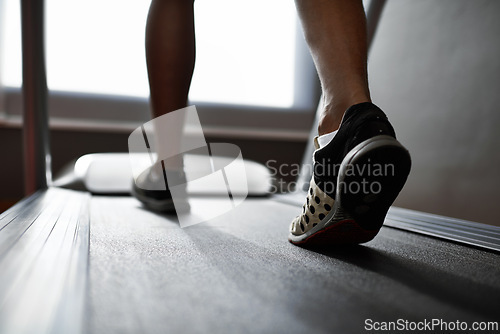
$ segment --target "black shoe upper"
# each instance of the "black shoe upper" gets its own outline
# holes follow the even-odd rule
[[[315,151],[314,156],[314,176],[316,184],[326,193],[334,198],[335,194],[335,189],[331,187],[324,187],[325,182],[336,182],[340,166],[345,156],[356,146],[367,139],[380,135],[387,135],[396,138],[394,129],[381,109],[369,102],[354,105],[347,109],[344,115],[340,128],[332,141],[327,145]]]
[[[186,184],[186,176],[182,170],[176,171],[166,171],[160,163],[156,163],[139,175],[133,184],[133,193],[136,194],[141,195],[139,199],[143,202],[145,197],[156,200],[164,200],[168,201],[172,199],[172,195],[169,189],[168,180],[173,181],[173,185]]]

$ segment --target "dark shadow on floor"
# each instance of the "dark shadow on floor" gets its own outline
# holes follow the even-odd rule
[[[387,252],[361,245],[334,247],[324,247],[306,248],[309,250],[333,258],[340,260],[384,276],[405,285],[414,290],[461,309],[489,320],[497,320],[500,316],[500,289],[496,286],[481,284],[461,275],[461,273],[449,273],[439,268],[439,263],[429,264],[422,261],[406,259]]]

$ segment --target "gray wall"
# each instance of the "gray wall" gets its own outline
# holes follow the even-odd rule
[[[500,211],[498,207],[500,184],[499,168],[500,164],[499,143],[500,111],[500,1],[440,0],[395,0],[387,2],[369,61],[370,81],[374,101],[385,109],[395,126],[400,139],[410,150],[413,158],[413,169],[406,186],[396,203],[399,206],[496,225],[500,225]]]

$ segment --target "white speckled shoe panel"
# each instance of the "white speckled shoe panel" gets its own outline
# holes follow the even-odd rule
[[[290,227],[291,234],[298,236],[306,233],[318,225],[317,224],[323,221],[334,206],[334,199],[329,196],[320,189],[316,184],[313,177],[311,180],[309,189],[307,195],[306,201],[303,206],[302,213],[293,220]]]

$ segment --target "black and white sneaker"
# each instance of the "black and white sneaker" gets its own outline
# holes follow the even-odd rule
[[[293,220],[290,227],[289,241],[295,244],[354,244],[368,242],[374,238],[383,224],[387,212],[405,183],[411,167],[411,159],[409,153],[396,139],[394,130],[383,111],[371,103],[362,103],[352,106],[346,110],[338,132],[330,143],[320,149],[316,139],[315,142],[316,149],[313,155],[313,175],[302,213]]]
[[[186,178],[185,173],[181,170],[167,170],[161,162],[157,162],[152,166],[139,175],[133,184],[132,189],[132,195],[136,198],[147,208],[154,211],[168,213],[186,213],[190,208],[187,196],[186,187]],[[171,187],[176,187],[175,196],[175,202],[172,194]],[[169,181],[171,185],[169,188]]]

